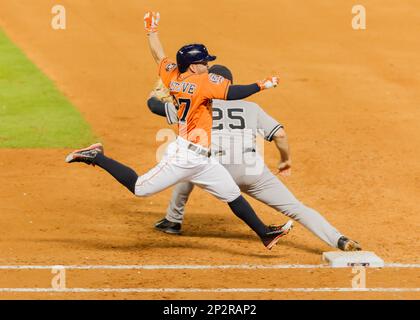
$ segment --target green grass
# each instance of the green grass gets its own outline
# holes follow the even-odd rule
[[[0,29],[0,148],[51,148],[78,147],[92,142],[95,138],[90,127],[72,104],[57,90],[55,86],[7,37]]]

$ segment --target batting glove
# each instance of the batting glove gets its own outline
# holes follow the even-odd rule
[[[259,84],[260,90],[262,90],[269,89],[277,86],[279,80],[277,76],[272,76],[274,77],[269,77],[263,80],[257,82],[258,86]]]
[[[144,16],[144,23],[145,29],[148,33],[152,33],[157,32],[160,16],[159,12],[154,12],[148,11]]]

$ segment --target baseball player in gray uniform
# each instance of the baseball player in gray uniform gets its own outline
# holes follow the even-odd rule
[[[319,213],[301,203],[288,189],[267,167],[257,151],[257,133],[261,134],[265,140],[274,142],[280,153],[281,159],[278,168],[280,176],[288,176],[291,172],[291,163],[287,137],[283,126],[270,116],[260,107],[254,103],[241,100],[231,101],[213,100],[213,106],[212,151],[222,165],[226,168],[242,191],[252,197],[264,203],[300,223],[318,237],[332,247],[338,248],[344,251],[352,251],[361,250],[361,246],[357,242],[346,237],[335,228]],[[166,217],[155,224],[155,228],[166,233],[177,234],[181,232],[181,227],[185,213],[185,205],[195,185],[190,182],[183,182],[176,185],[167,212]],[[175,105],[169,102],[165,103],[152,96],[148,101],[148,105],[151,111],[159,115],[166,117],[169,124],[178,123],[177,110]],[[223,66],[215,65],[209,69],[209,72],[220,75],[232,81],[233,77],[229,69]]]

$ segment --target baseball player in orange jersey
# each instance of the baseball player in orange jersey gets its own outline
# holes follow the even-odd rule
[[[250,85],[231,85],[230,81],[216,75],[207,73],[207,63],[217,58],[209,55],[205,46],[201,44],[193,44],[182,47],[177,54],[177,63],[173,62],[166,57],[157,34],[157,28],[159,20],[159,14],[149,12],[144,16],[145,28],[148,33],[149,44],[153,57],[159,65],[159,74],[163,82],[170,90],[178,106],[179,128],[179,135],[176,141],[169,145],[161,161],[157,165],[144,175],[140,176],[132,169],[104,155],[103,146],[98,143],[84,149],[74,151],[65,158],[67,163],[81,162],[101,167],[137,196],[143,197],[157,193],[179,182],[188,181],[204,189],[229,205],[232,211],[250,227],[259,237],[266,248],[271,249],[281,237],[288,233],[292,227],[292,220],[281,226],[266,226],[258,217],[247,201],[241,195],[240,190],[224,167],[213,157],[209,148],[211,141],[212,116],[211,99],[224,99],[233,100],[242,99],[262,90],[271,88],[276,86],[278,81],[277,77],[271,77]]]

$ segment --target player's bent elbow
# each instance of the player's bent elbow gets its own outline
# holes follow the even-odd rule
[[[161,116],[166,116],[165,105],[166,104],[155,97],[152,97],[148,99],[147,104],[150,111],[155,114]]]
[[[280,128],[280,129],[276,131],[273,137],[274,140],[280,139],[284,139],[287,138],[287,135],[284,129],[282,128]]]
[[[153,102],[155,98],[153,97],[149,98],[147,101],[147,105],[150,111],[153,112],[154,108],[154,106]]]

